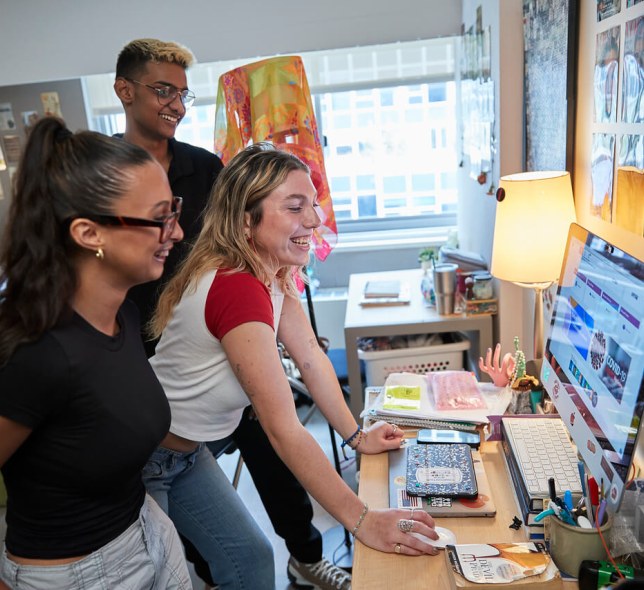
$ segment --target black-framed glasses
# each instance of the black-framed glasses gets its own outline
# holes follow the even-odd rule
[[[161,230],[159,242],[163,243],[169,240],[173,233],[181,213],[182,205],[182,197],[173,197],[172,213],[157,220],[153,220],[113,215],[102,215],[98,214],[81,216],[102,225],[117,226],[129,227],[127,226],[157,227]]]
[[[163,107],[171,103],[179,96],[182,103],[186,110],[191,107],[195,99],[195,94],[188,89],[182,90],[170,85],[164,85],[156,86],[141,82],[137,80],[129,78],[125,78],[126,80],[146,87],[154,91],[157,96],[158,101]]]

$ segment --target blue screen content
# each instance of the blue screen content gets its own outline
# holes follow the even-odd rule
[[[644,369],[644,265],[637,259],[573,223],[570,232],[546,346],[542,371],[542,381],[567,427],[590,472],[604,488],[608,508],[614,511],[619,505],[628,471],[631,465],[644,404],[642,381]]]

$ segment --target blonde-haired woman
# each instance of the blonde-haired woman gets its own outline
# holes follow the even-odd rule
[[[255,144],[234,157],[218,177],[205,212],[202,231],[187,259],[161,296],[151,331],[162,336],[151,362],[169,398],[173,417],[170,432],[144,471],[147,490],[167,509],[179,531],[195,545],[210,566],[214,580],[223,588],[274,588],[270,545],[202,443],[226,439],[238,425],[244,408],[251,404],[278,455],[315,499],[361,541],[378,550],[409,555],[435,554],[437,550],[408,532],[417,532],[436,540],[432,518],[423,511],[369,510],[338,475],[315,440],[298,420],[292,394],[275,345],[277,337],[295,361],[316,404],[348,446],[368,454],[400,447],[401,432],[383,421],[364,431],[358,427],[344,400],[330,361],[321,350],[299,300],[292,273],[307,263],[313,231],[320,223],[315,191],[307,166],[295,157],[265,144]],[[265,572],[250,585],[246,579],[260,562]]]

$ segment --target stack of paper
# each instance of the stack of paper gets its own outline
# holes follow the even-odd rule
[[[478,409],[442,410],[437,410],[428,382],[427,375],[408,373],[392,373],[387,378],[384,386],[371,407],[362,413],[363,418],[373,410],[383,415],[431,419],[444,421],[465,422],[480,424],[489,423],[488,415],[500,415],[504,413],[511,401],[511,391],[507,388],[500,388],[488,383],[478,383],[480,393],[487,407]]]

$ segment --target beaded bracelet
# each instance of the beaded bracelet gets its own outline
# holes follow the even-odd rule
[[[367,504],[365,501],[364,505],[363,510],[354,528],[352,529],[351,534],[355,537],[363,522],[369,509]]]
[[[349,437],[347,439],[343,439],[342,443],[341,444],[341,449],[345,460],[348,459],[347,454],[346,456],[345,446],[349,445],[350,447],[350,442],[352,441],[361,434],[362,428],[361,426],[358,426],[357,430]]]

